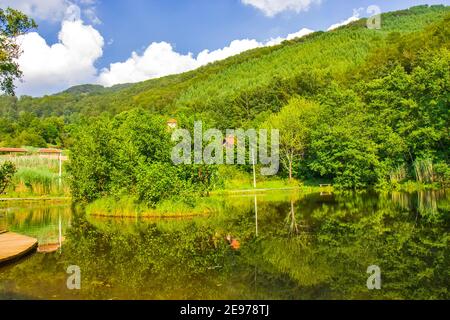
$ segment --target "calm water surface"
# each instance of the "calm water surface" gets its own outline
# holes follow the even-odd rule
[[[83,210],[66,205],[20,204],[0,204],[0,230],[5,229],[38,238],[41,245],[58,243],[60,232],[63,237],[63,245],[57,252],[49,254],[34,254],[8,266],[0,267],[0,299],[450,299],[450,197],[448,191],[418,193],[306,195],[279,193],[257,196],[258,220],[256,224],[254,195],[218,198],[221,210],[210,216],[188,219],[147,220],[139,218],[131,219],[106,219],[87,217]],[[380,266],[382,274],[382,290],[368,290],[366,284],[368,276],[367,268],[372,265]],[[82,282],[81,290],[67,290],[67,269],[70,265],[80,266]],[[240,250],[233,250],[225,239],[230,235],[240,243]]]

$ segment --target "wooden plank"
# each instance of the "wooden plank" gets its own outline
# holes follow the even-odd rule
[[[19,258],[31,252],[37,248],[38,241],[36,239],[10,232],[0,234],[0,264]]]
[[[38,253],[52,253],[57,251],[60,247],[60,245],[58,244],[48,244],[44,245],[39,245],[38,249],[37,250]]]

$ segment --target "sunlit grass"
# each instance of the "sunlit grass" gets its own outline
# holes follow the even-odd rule
[[[215,203],[209,198],[200,198],[196,200],[194,206],[181,201],[171,200],[164,201],[160,203],[154,208],[138,201],[132,197],[128,196],[117,199],[110,197],[102,198],[97,200],[92,203],[87,205],[86,209],[87,215],[110,217],[121,217],[125,218],[146,217],[180,217],[206,215],[216,210]]]

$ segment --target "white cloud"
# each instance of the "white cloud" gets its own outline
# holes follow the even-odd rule
[[[67,9],[70,4],[65,0],[0,0],[0,7],[4,8],[9,7],[19,10],[32,17],[36,19],[55,21],[61,21],[64,17]]]
[[[328,31],[330,31],[349,24],[360,19],[361,10],[362,11],[363,9],[359,8],[361,9],[354,9],[353,11],[353,15],[347,19],[335,24],[331,25],[327,30]]]
[[[66,8],[64,20],[67,21],[74,21],[81,20],[81,9],[77,5],[71,4]]]
[[[33,18],[33,19],[42,20],[53,22],[60,22],[64,20],[75,20],[80,19],[82,12],[88,20],[95,24],[99,24],[101,22],[96,13],[96,7],[95,9],[96,0],[0,0],[0,7],[4,8],[9,7],[19,10]]]
[[[93,5],[96,4],[97,0],[79,0],[77,1],[81,4],[89,5]]]
[[[224,48],[213,51],[205,50],[199,53],[197,57],[196,61],[199,66],[205,65],[212,62],[225,59],[229,57],[261,46],[261,43],[253,39],[252,40],[248,39],[241,40],[235,40],[230,43],[230,45]]]
[[[103,55],[104,40],[100,33],[91,26],[83,24],[82,13],[92,22],[100,23],[95,14],[95,8],[96,0],[0,0],[0,7],[11,7],[19,10],[38,20],[44,20],[52,22],[61,22],[61,29],[58,36],[58,42],[50,46],[38,33],[34,32],[18,37],[18,41],[23,52],[18,61],[20,68],[23,72],[23,78],[21,82],[17,82],[17,94],[39,95],[55,93],[73,85],[95,81],[98,72],[94,65],[95,61]]]
[[[170,74],[174,74],[179,73],[196,68],[196,62],[191,54],[183,55],[175,52],[170,44],[165,42],[152,43],[141,56],[134,52],[132,53],[131,57],[124,62],[120,62],[111,64],[109,69],[104,69],[100,75],[99,79],[99,83],[108,86],[120,83],[132,83],[163,76]]]
[[[262,11],[267,17],[272,17],[282,12],[287,11],[293,11],[298,13],[302,11],[308,11],[311,5],[316,4],[320,4],[321,0],[241,0],[241,2],[247,5],[250,5]]]
[[[94,65],[95,61],[102,56],[103,52],[104,40],[100,33],[91,26],[86,25],[80,20],[73,21],[63,21],[59,37],[59,42],[52,45],[48,45],[45,40],[38,33],[34,32],[19,37],[18,42],[21,46],[23,53],[18,60],[20,67],[23,72],[23,81],[18,84],[18,94],[38,95],[54,93],[65,89],[73,85],[84,83],[91,83],[96,81],[97,70]]]
[[[102,22],[98,17],[96,14],[95,7],[90,7],[88,8],[83,10],[83,12],[86,17],[90,21],[95,25],[101,24]]]
[[[277,45],[281,43],[286,40],[292,40],[296,38],[301,38],[305,36],[314,32],[313,30],[307,28],[303,28],[297,32],[289,34],[288,35],[286,38],[280,37],[270,39],[266,44],[268,46]]]

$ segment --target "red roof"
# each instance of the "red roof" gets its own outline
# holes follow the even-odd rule
[[[170,119],[169,118],[168,123],[172,124],[176,124],[177,122],[177,120],[175,119]]]
[[[223,142],[223,145],[228,146],[234,146],[236,143],[236,139],[234,135],[230,135],[226,137]]]
[[[0,148],[0,152],[19,153],[26,153],[27,151],[26,149],[20,148]]]
[[[45,149],[41,149],[40,148],[39,153],[51,153],[49,154],[56,153],[62,153],[62,151],[57,149],[47,149],[43,148]]]

